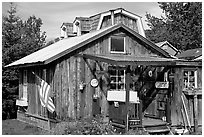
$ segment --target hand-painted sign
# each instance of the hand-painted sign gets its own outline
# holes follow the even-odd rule
[[[156,88],[169,88],[169,82],[156,82],[155,85]]]

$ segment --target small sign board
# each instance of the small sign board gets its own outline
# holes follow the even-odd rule
[[[98,85],[99,84],[97,79],[92,79],[90,83],[92,87],[96,88]]]
[[[156,82],[155,85],[156,88],[160,88],[164,89],[169,88],[169,82]]]

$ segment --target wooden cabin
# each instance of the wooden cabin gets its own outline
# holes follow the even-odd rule
[[[47,118],[48,116],[52,124],[56,122],[55,118],[62,121],[70,119],[90,118],[99,115],[109,118],[116,126],[121,126],[127,129],[131,126],[148,126],[153,125],[157,122],[158,126],[162,123],[166,125],[169,123],[179,124],[176,119],[180,119],[180,115],[179,111],[181,106],[175,107],[174,102],[180,102],[178,94],[182,94],[182,77],[180,75],[181,67],[193,67],[197,66],[199,70],[197,74],[200,74],[201,66],[200,62],[190,62],[183,60],[174,59],[164,50],[160,48],[143,36],[142,30],[141,26],[134,26],[141,23],[135,23],[133,28],[131,28],[133,21],[141,21],[132,17],[139,17],[128,12],[116,12],[110,11],[103,13],[98,25],[100,29],[78,36],[61,40],[51,45],[29,55],[8,65],[7,67],[17,67],[20,73],[19,90],[19,98],[16,103],[19,106],[18,119],[46,128],[47,128]],[[38,90],[37,79],[33,72],[42,79],[44,79],[51,87],[51,96],[54,102],[56,109],[55,113],[52,114],[46,111],[40,104]],[[125,17],[120,18],[120,22],[112,21],[112,25],[100,27],[110,21],[108,16],[113,19],[124,15]],[[198,76],[197,83],[201,82],[201,77]],[[117,13],[115,17],[113,13]],[[169,76],[173,76],[172,80]]]

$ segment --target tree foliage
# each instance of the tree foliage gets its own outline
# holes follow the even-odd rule
[[[41,19],[34,16],[29,17],[26,21],[24,21],[19,17],[16,14],[16,6],[12,3],[11,2],[9,10],[7,12],[8,15],[4,15],[2,19],[2,100],[3,98],[2,105],[2,111],[4,118],[7,114],[7,117],[11,116],[16,113],[15,106],[15,100],[18,96],[17,97],[18,89],[18,70],[13,68],[5,68],[5,66],[41,48],[45,43],[45,32],[41,32],[42,21]]]
[[[202,46],[202,3],[200,2],[170,2],[166,3],[162,2],[158,4],[165,14],[165,17],[158,18],[148,13],[146,15],[147,21],[150,28],[150,30],[146,30],[146,35],[148,38],[154,42],[157,42],[166,41],[166,40],[172,44],[177,48],[181,50],[185,50],[189,49],[198,48]]]

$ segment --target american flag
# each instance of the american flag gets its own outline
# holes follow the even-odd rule
[[[38,85],[39,85],[38,87],[39,91],[39,95],[41,104],[43,107],[47,107],[48,111],[50,111],[52,114],[55,110],[55,107],[53,103],[53,101],[49,95],[50,93],[50,85],[45,81],[39,77],[33,72],[33,74],[37,77]]]

